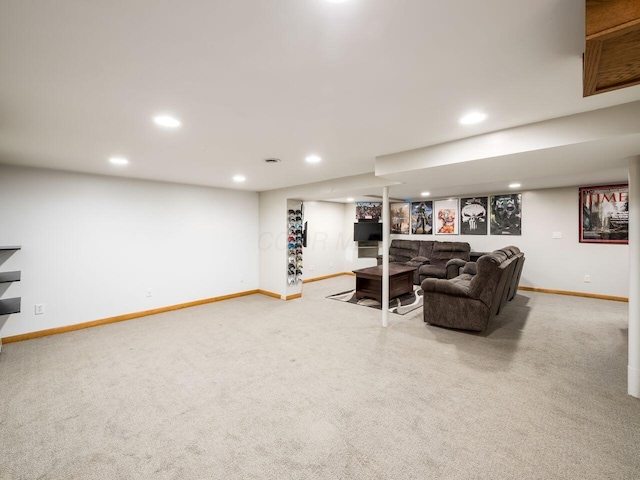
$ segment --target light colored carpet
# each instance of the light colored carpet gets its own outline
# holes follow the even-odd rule
[[[424,325],[421,309],[404,316],[391,316],[389,329],[380,328],[380,312],[326,299],[329,294],[354,287],[353,276],[305,284],[303,299],[287,302],[257,295],[51,337],[5,345],[0,358],[0,479],[578,479],[639,479],[640,401],[626,395],[626,342],[627,304],[526,292],[519,294],[483,336]]]

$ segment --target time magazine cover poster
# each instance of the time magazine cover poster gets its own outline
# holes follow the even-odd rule
[[[579,241],[583,243],[601,243],[628,244],[628,223],[629,219],[628,204],[629,198],[628,185],[622,184],[618,185],[579,188],[580,204],[580,236]]]

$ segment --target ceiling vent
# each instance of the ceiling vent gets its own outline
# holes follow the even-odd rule
[[[268,158],[263,161],[268,164],[273,164],[280,163],[281,161],[280,159],[276,158]]]

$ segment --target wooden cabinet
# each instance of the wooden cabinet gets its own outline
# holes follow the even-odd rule
[[[586,47],[584,56],[583,89],[583,96],[588,96],[634,85],[640,84],[640,2],[636,0],[586,0]]]

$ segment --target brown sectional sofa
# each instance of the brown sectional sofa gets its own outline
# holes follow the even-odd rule
[[[432,277],[445,279],[456,277],[459,273],[459,269],[469,261],[470,245],[465,242],[451,242],[393,239],[389,249],[389,261],[393,263],[401,263],[418,267],[414,275],[414,284],[418,285],[426,278]],[[378,265],[382,264],[382,257],[378,255]]]
[[[423,314],[425,322],[434,325],[465,330],[484,331],[492,317],[498,314],[507,302],[515,297],[524,263],[524,255],[517,247],[509,246],[480,257],[477,262],[469,262],[464,266],[461,274],[449,280],[432,278],[426,278],[422,283],[424,298]]]

